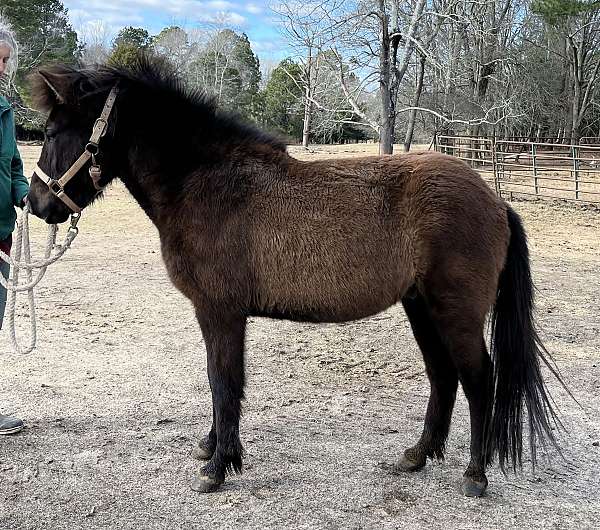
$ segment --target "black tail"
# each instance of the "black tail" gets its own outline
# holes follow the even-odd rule
[[[522,425],[524,404],[526,408],[529,426],[531,456],[534,467],[536,462],[536,441],[546,446],[548,441],[558,448],[551,426],[560,424],[544,382],[540,368],[540,359],[564,386],[556,370],[549,362],[550,357],[536,331],[533,317],[534,295],[526,236],[520,217],[508,207],[508,221],[511,233],[506,263],[499,279],[497,299],[491,317],[491,354],[494,365],[493,380],[494,394],[488,433],[488,454],[494,455],[497,450],[500,467],[504,472],[507,466],[515,469],[522,466]]]

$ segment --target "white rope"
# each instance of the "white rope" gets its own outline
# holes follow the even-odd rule
[[[29,235],[29,205],[26,204],[20,217],[17,221],[16,235],[12,248],[12,257],[0,251],[0,258],[11,265],[11,277],[7,279],[0,273],[0,283],[8,290],[7,304],[8,322],[11,340],[15,352],[22,354],[27,354],[32,352],[36,344],[37,334],[35,310],[34,287],[41,281],[45,274],[47,267],[58,260],[70,246],[77,234],[76,225],[79,217],[72,218],[71,226],[68,230],[63,245],[55,245],[58,229],[57,225],[49,225],[45,252],[42,260],[32,262]],[[16,335],[15,320],[15,313],[17,292],[28,291],[29,318],[30,322],[30,339],[28,345],[24,347],[20,345]],[[24,269],[26,284],[19,285],[19,272]],[[39,269],[34,279],[33,275],[34,269]]]

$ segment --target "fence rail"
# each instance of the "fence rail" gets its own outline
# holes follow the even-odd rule
[[[434,139],[434,147],[436,151],[455,156],[467,162],[471,167],[479,171],[482,176],[495,190],[499,196],[511,199],[515,196],[532,196],[600,204],[600,145],[592,143],[572,144],[498,139],[479,137],[437,135]]]

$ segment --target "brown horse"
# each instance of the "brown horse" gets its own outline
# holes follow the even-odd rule
[[[431,390],[423,434],[396,464],[399,470],[412,471],[422,468],[428,458],[442,458],[459,380],[469,401],[471,425],[471,458],[463,479],[463,492],[470,496],[482,495],[487,485],[485,467],[497,454],[502,468],[521,466],[523,412],[527,408],[533,462],[536,440],[555,442],[551,429],[556,419],[540,372],[540,360],[547,361],[532,320],[533,297],[526,240],[519,216],[490,190],[477,173],[455,158],[435,153],[306,162],[289,157],[283,144],[233,116],[220,113],[208,98],[185,89],[164,62],[144,58],[132,69],[106,68],[83,70],[56,67],[39,72],[32,81],[39,107],[49,112],[44,145],[28,198],[33,212],[50,223],[66,221],[72,211],[88,206],[110,181],[118,176],[158,228],[164,260],[172,282],[192,301],[206,345],[213,410],[212,428],[193,451],[196,457],[208,460],[191,487],[206,492],[218,489],[228,471],[241,471],[243,451],[239,436],[241,401],[244,396],[244,342],[247,317],[260,316],[316,322],[339,322],[371,316],[401,301],[424,357]],[[491,357],[486,349],[484,326],[489,312],[492,325]]]

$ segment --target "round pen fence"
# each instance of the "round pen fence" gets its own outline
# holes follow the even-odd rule
[[[479,172],[501,197],[511,199],[515,196],[530,196],[600,204],[600,138],[583,138],[581,144],[574,144],[497,139],[481,137],[453,136],[438,135],[434,140],[435,150],[462,159]]]

